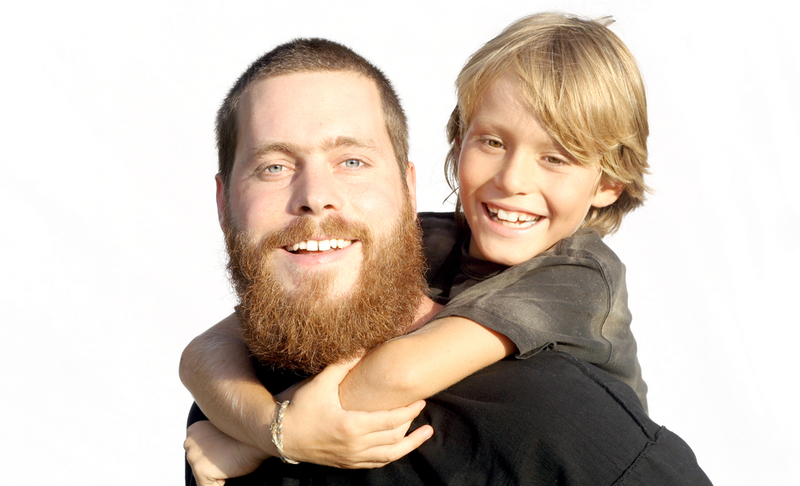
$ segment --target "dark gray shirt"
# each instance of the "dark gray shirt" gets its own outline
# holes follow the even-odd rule
[[[560,241],[550,249],[523,263],[510,267],[474,258],[468,254],[469,231],[458,227],[451,214],[426,214],[421,215],[427,246],[453,244],[455,249],[442,262],[432,261],[429,278],[432,282],[432,295],[440,302],[449,301],[436,318],[455,316],[467,318],[508,337],[518,348],[517,358],[527,358],[548,347],[560,350],[593,364],[632,387],[646,409],[646,388],[636,354],[637,346],[631,330],[631,315],[628,308],[624,265],[593,229],[583,229]]]

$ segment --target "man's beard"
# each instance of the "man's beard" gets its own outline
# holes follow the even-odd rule
[[[228,269],[240,302],[236,310],[242,325],[243,337],[253,356],[267,366],[316,374],[329,364],[349,358],[406,332],[412,324],[426,286],[423,276],[424,263],[421,248],[421,232],[410,204],[406,201],[401,215],[392,231],[383,241],[375,242],[368,228],[336,216],[329,217],[318,224],[308,218],[300,217],[288,227],[268,235],[260,242],[254,242],[245,231],[240,230],[233,225],[225,230],[229,258]],[[353,288],[343,292],[332,288],[336,276],[331,272],[311,272],[297,289],[287,291],[273,275],[275,250],[321,234],[361,241],[363,253],[359,277]],[[335,290],[342,297],[332,297],[328,294]],[[224,221],[233,221],[228,212]]]

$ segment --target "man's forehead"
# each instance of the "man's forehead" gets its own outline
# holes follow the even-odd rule
[[[312,71],[273,76],[253,82],[244,93],[237,113],[238,135],[236,156],[249,158],[277,151],[299,154],[350,147],[369,152],[378,158],[389,160],[396,165],[396,155],[388,132],[379,90],[374,80],[360,74],[348,71]]]
[[[245,92],[238,113],[238,121],[241,128],[276,134],[283,133],[293,135],[327,135],[317,143],[335,144],[338,138],[347,137],[356,140],[378,142],[389,138],[385,126],[379,91],[373,81],[356,73],[341,71],[321,71],[286,74],[266,78],[252,83]]]
[[[302,72],[273,75],[251,82],[244,91],[240,106],[263,106],[274,109],[290,107],[298,110],[307,105],[305,101],[310,99],[327,104],[336,101],[344,101],[360,108],[357,112],[368,112],[375,108],[381,109],[380,91],[374,80],[355,72],[347,71],[302,71]],[[298,98],[290,95],[304,95]]]

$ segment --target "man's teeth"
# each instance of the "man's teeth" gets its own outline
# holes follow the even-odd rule
[[[543,216],[535,216],[531,214],[511,211],[506,211],[502,209],[489,207],[487,206],[488,211],[494,220],[507,225],[517,227],[527,227],[531,226],[540,220]]]
[[[300,250],[313,251],[327,251],[333,249],[340,249],[352,245],[352,240],[336,239],[330,239],[328,240],[305,240],[285,247],[286,250],[292,252]]]

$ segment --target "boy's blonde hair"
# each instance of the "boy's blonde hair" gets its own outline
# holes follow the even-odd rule
[[[646,140],[649,134],[644,86],[634,58],[622,41],[607,28],[612,19],[588,20],[556,13],[540,13],[517,20],[475,53],[464,66],[456,81],[458,101],[446,129],[451,147],[444,167],[449,186],[456,192],[458,187],[457,166],[460,143],[488,86],[508,72],[518,77],[520,95],[536,118],[554,139],[584,165],[598,159],[603,181],[622,182],[624,189],[616,202],[604,208],[590,208],[582,226],[596,228],[602,236],[616,231],[624,215],[642,204],[648,189],[644,182],[644,175],[648,172]],[[459,197],[456,204],[457,214],[461,206]]]

